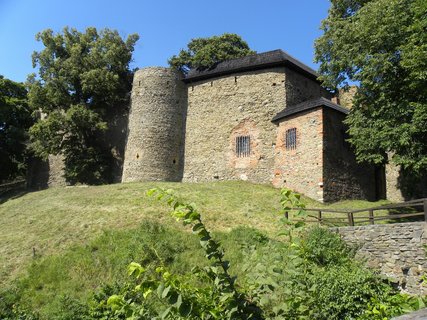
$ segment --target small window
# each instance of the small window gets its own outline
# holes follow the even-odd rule
[[[291,128],[286,131],[285,140],[285,146],[287,150],[291,150],[296,149],[297,145],[296,132],[296,128]]]
[[[250,155],[250,136],[239,136],[237,137],[236,138],[236,153],[237,157],[249,157]]]

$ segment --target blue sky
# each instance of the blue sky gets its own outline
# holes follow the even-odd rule
[[[35,33],[49,28],[59,33],[64,26],[74,27],[82,31],[89,26],[116,29],[123,37],[136,32],[141,36],[135,48],[132,67],[157,66],[166,66],[168,57],[179,52],[193,38],[219,35],[226,32],[239,34],[246,40],[252,49],[261,52],[277,49],[282,49],[317,70],[313,61],[314,53],[313,44],[315,39],[321,35],[319,28],[322,19],[326,18],[329,5],[329,0],[218,0],[214,1],[192,0],[175,1],[171,0],[140,1],[76,0],[67,1],[57,0],[0,0],[0,74],[15,81],[25,81],[28,74],[37,71],[32,68],[31,55],[34,50],[41,50],[42,46],[35,39]]]

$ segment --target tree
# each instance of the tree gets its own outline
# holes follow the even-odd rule
[[[205,70],[213,67],[220,62],[231,59],[243,57],[255,53],[241,37],[235,34],[225,33],[223,35],[204,38],[197,38],[190,41],[187,46],[188,50],[181,50],[178,56],[174,55],[167,61],[171,66],[180,70],[187,75],[190,69],[194,69]]]
[[[55,34],[49,29],[37,34],[36,39],[42,42],[45,47],[41,52],[33,52],[33,67],[39,66],[38,78],[34,74],[29,77],[29,100],[31,107],[42,112],[42,117],[30,130],[32,146],[38,156],[45,158],[50,154],[63,154],[65,161],[65,176],[68,182],[73,183],[77,182],[94,184],[108,181],[111,162],[111,148],[105,136],[109,120],[114,113],[128,105],[133,73],[129,70],[129,65],[138,35],[132,34],[124,41],[116,31],[105,29],[99,32],[94,28],[87,28],[83,34],[75,29],[64,28],[63,33]]]
[[[16,178],[25,176],[27,152],[26,144],[28,136],[28,130],[33,122],[30,109],[27,102],[27,92],[24,85],[7,79],[0,75],[0,169],[0,182],[12,180]]]
[[[328,17],[322,23],[323,34],[316,42],[316,59],[320,64],[321,78],[329,88],[345,87],[352,82],[358,83],[360,87],[356,96],[354,105],[346,121],[349,126],[350,142],[354,145],[357,159],[380,165],[387,161],[387,155],[392,155],[391,161],[414,173],[421,173],[427,171],[427,75],[425,71],[427,66],[427,4],[425,0],[331,0],[331,6]]]

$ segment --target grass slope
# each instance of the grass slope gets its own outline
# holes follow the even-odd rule
[[[168,209],[165,205],[145,196],[145,191],[153,187],[173,188],[185,200],[195,202],[202,213],[207,227],[212,230],[226,232],[240,226],[249,226],[263,231],[269,235],[274,235],[278,230],[278,217],[275,213],[279,211],[279,190],[266,185],[257,185],[244,182],[216,182],[214,183],[186,184],[182,183],[131,183],[89,187],[78,187],[56,188],[26,194],[18,198],[7,201],[0,205],[0,286],[4,286],[21,274],[34,259],[60,253],[74,244],[87,244],[101,235],[106,230],[124,230],[137,227],[144,221],[154,221],[180,229],[167,214]],[[341,202],[328,207],[352,208],[370,206],[374,204],[364,201]],[[308,207],[327,207],[306,197],[304,201]]]

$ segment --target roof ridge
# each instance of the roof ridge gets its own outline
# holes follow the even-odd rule
[[[287,66],[304,75],[309,78],[317,81],[318,74],[311,68],[302,62],[298,60],[281,49],[272,50],[260,53],[257,53],[242,57],[223,61],[219,63],[210,69],[202,70],[192,69],[183,81],[186,82],[196,81],[210,78],[228,74],[239,72],[254,70],[269,68],[276,66]]]

